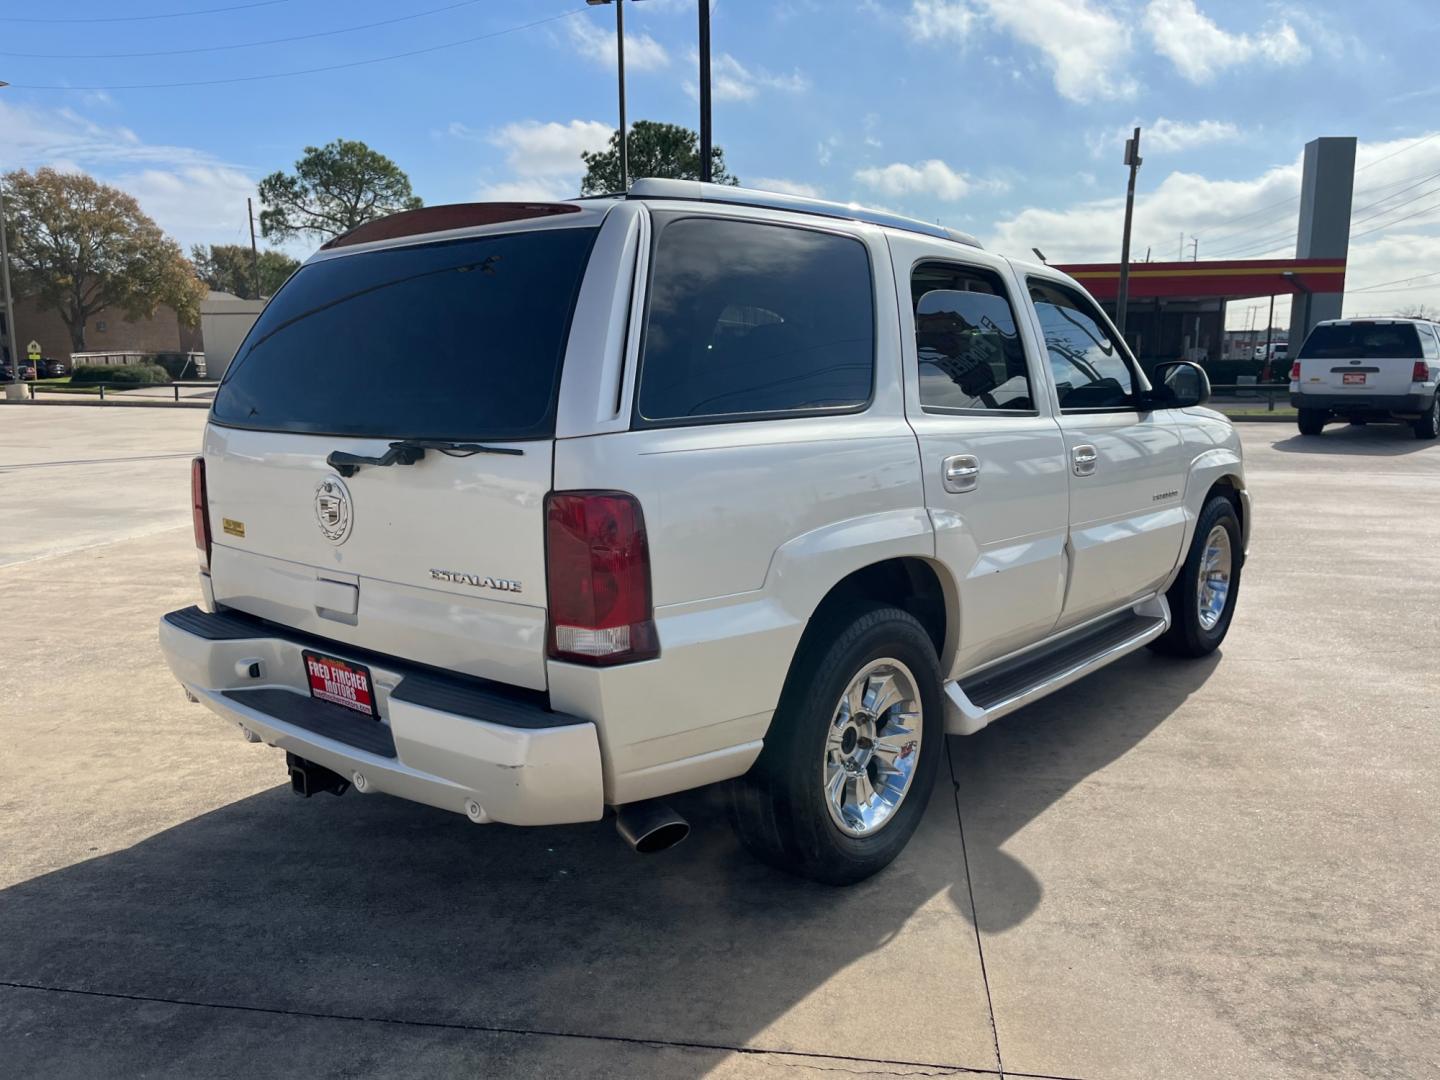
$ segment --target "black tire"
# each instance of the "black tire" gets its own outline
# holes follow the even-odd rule
[[[1437,392],[1429,411],[1414,423],[1413,427],[1416,437],[1423,440],[1433,440],[1440,436],[1440,392]]]
[[[758,859],[787,872],[829,885],[851,884],[872,876],[890,863],[906,845],[923,816],[945,748],[938,660],[930,637],[915,617],[895,607],[851,607],[811,623],[793,663],[761,754],[748,774],[730,784],[732,820],[742,842]],[[843,832],[831,817],[823,782],[826,737],[843,692],[868,663],[883,658],[898,660],[913,674],[923,713],[919,755],[909,789],[891,817],[872,834],[856,837]]]
[[[1326,410],[1299,408],[1298,413],[1298,426],[1301,434],[1307,436],[1316,436],[1322,434],[1328,414]]]
[[[1166,595],[1173,619],[1170,628],[1150,645],[1155,651],[1169,655],[1190,658],[1204,657],[1218,648],[1228,632],[1239,593],[1243,563],[1241,527],[1234,505],[1225,495],[1216,494],[1211,497],[1202,509],[1190,548],[1180,573]],[[1202,624],[1198,595],[1199,577],[1209,535],[1216,526],[1223,526],[1229,535],[1231,558],[1230,584],[1224,609],[1214,626],[1207,628]]]

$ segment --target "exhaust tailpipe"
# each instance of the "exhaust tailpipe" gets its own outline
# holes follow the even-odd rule
[[[634,851],[643,854],[656,853],[675,846],[688,836],[690,829],[688,822],[660,800],[648,800],[618,807],[616,822],[617,830]]]

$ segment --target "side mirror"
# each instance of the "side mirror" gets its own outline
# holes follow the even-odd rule
[[[1175,361],[1156,365],[1152,377],[1153,388],[1149,397],[1150,408],[1185,408],[1204,404],[1211,397],[1211,385],[1207,373],[1198,364],[1188,361]]]

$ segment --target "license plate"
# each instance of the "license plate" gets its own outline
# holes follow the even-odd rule
[[[368,668],[314,652],[304,651],[303,656],[312,697],[353,710],[367,717],[375,718],[374,701],[371,678]]]
[[[1342,385],[1362,385],[1366,383],[1366,373],[1342,373]]]

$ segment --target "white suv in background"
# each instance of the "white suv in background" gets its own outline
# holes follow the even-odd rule
[[[540,825],[597,820],[615,807],[620,831],[641,851],[673,844],[689,827],[661,801],[678,791],[729,780],[735,822],[747,846],[774,865],[826,882],[855,882],[888,864],[915,830],[942,760],[945,733],[966,734],[1144,645],[1191,657],[1217,648],[1234,612],[1250,519],[1239,441],[1227,420],[1202,405],[1209,383],[1194,364],[1165,364],[1153,389],[1100,309],[1074,281],[1047,266],[1011,261],[943,228],[852,207],[695,182],[645,180],[625,198],[427,208],[371,223],[326,245],[269,302],[219,388],[194,471],[193,499],[202,604],[163,616],[160,644],[186,691],[255,740],[284,748],[296,792],[385,792],[487,821]]]
[[[1291,368],[1290,400],[1298,411],[1298,427],[1303,435],[1320,435],[1326,422],[1336,419],[1357,423],[1376,421],[1409,422],[1418,438],[1435,440],[1440,431],[1440,328],[1426,319],[1333,319],[1317,324],[1305,340]]]

